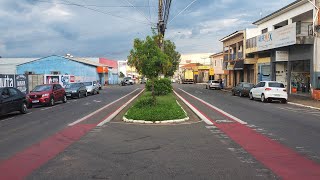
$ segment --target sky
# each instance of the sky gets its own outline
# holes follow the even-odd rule
[[[158,0],[0,0],[0,57],[43,57],[55,54],[60,55],[71,54],[76,57],[105,57],[110,59],[121,60],[126,59],[136,37],[143,39],[148,35],[152,35],[152,28],[156,28]],[[172,0],[169,18],[165,38],[169,39],[175,43],[180,54],[201,53],[215,53],[222,50],[222,44],[218,40],[237,30],[254,27],[253,22],[269,14],[294,1],[295,0],[269,0],[265,1],[251,0],[197,0],[184,11],[181,11],[195,0]]]

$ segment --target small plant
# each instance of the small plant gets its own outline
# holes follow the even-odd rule
[[[152,97],[153,96],[148,96],[144,97],[138,100],[136,104],[135,105],[136,108],[141,108],[150,107],[154,105],[154,101]]]

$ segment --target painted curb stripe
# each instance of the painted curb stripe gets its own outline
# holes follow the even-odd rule
[[[260,162],[270,169],[279,176],[284,179],[289,180],[302,180],[300,179],[316,180],[320,179],[320,165],[312,161],[301,155],[289,148],[257,132],[246,126],[239,123],[234,123],[220,124],[215,122],[207,116],[208,120],[222,131],[234,141],[242,147],[249,153],[252,155]],[[206,115],[202,112],[198,111],[204,116]],[[195,99],[200,100],[192,96],[190,96]],[[191,105],[186,99],[185,101],[189,104]]]

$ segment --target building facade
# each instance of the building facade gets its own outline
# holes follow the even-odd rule
[[[72,75],[75,77],[75,81],[97,81],[104,82],[108,75],[108,69],[106,65],[105,65],[81,58],[65,57],[54,55],[45,57],[17,65],[17,74],[27,74],[50,75]]]
[[[224,54],[223,52],[219,52],[219,53],[214,54],[210,56],[211,62],[211,66],[213,69],[214,75],[213,79],[215,80],[222,79],[224,80],[226,78],[225,75],[225,70],[223,68],[223,60]]]
[[[316,10],[313,4],[306,0],[299,0],[301,1],[296,1],[269,15],[260,19],[254,23],[258,28],[260,32],[259,35],[247,40],[247,44],[250,44],[247,50],[248,54],[258,59],[258,81],[265,80],[273,80],[281,82],[285,84],[290,94],[300,94],[311,95],[312,88],[318,87],[320,85],[317,81],[319,75],[315,67],[319,66],[315,57],[315,41],[313,25]]]

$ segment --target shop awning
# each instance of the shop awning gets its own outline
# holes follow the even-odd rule
[[[108,73],[108,67],[104,66],[97,66],[97,73]]]

